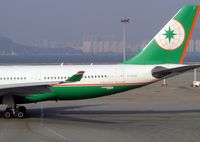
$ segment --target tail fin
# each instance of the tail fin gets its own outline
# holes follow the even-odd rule
[[[127,64],[156,64],[173,63],[171,64],[183,63],[184,57],[193,31],[198,18],[198,15],[200,11],[200,6],[184,6],[184,7],[180,9],[178,13],[164,26],[161,30],[146,46],[139,54],[132,58],[122,63]]]

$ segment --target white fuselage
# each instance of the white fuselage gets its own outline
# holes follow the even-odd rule
[[[59,65],[31,66],[0,66],[0,87],[5,85],[9,85],[23,83],[45,82],[52,81],[64,81],[69,77],[73,75],[79,71],[85,71],[83,78],[79,81],[71,84],[104,84],[127,83],[144,83],[153,82],[157,80],[159,80],[152,76],[151,72],[154,67],[158,65],[129,65],[120,64],[118,65]],[[168,64],[159,65],[160,66],[170,68],[181,66],[181,65]]]

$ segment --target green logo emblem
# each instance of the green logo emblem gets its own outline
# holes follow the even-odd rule
[[[166,36],[166,39],[170,40],[169,41],[170,44],[172,38],[173,39],[175,38],[173,37],[177,34],[174,33],[174,30],[171,30],[170,25],[168,30],[164,30],[167,32],[164,34],[162,34]]]
[[[166,50],[174,50],[181,46],[185,38],[185,32],[184,28],[180,22],[174,19],[172,19],[172,20],[168,22],[166,26],[164,26],[164,28],[156,35],[155,40],[156,42],[159,46],[160,47]]]

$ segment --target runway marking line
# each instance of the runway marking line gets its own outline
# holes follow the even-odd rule
[[[62,135],[50,128],[48,128],[50,127],[42,126],[50,132],[54,134],[64,140],[71,141],[71,140],[66,138],[66,137]]]

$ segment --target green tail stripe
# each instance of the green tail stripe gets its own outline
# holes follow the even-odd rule
[[[168,63],[177,64],[182,63],[189,41],[190,37],[191,37],[192,31],[197,20],[198,15],[200,10],[200,6],[184,6],[164,27],[147,45],[141,52],[134,57],[122,63],[127,64],[163,64]]]

